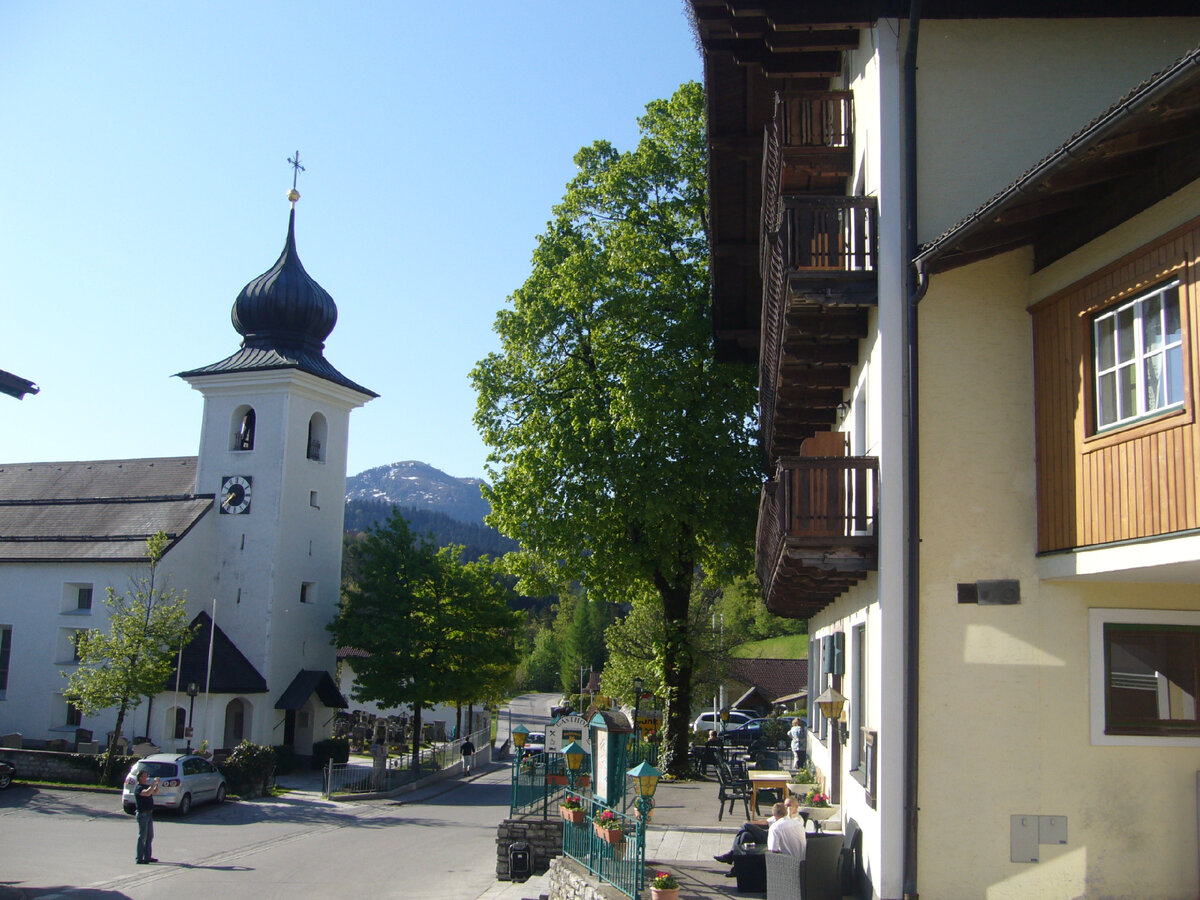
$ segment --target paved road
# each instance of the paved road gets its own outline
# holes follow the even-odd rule
[[[507,768],[498,767],[470,779],[446,783],[436,790],[392,800],[334,804],[321,800],[318,794],[294,793],[277,798],[199,807],[188,817],[158,816],[154,851],[161,863],[140,867],[133,864],[136,825],[120,809],[118,795],[45,790],[19,784],[0,794],[0,897],[81,898],[88,900],[178,900],[262,898],[427,898],[431,900],[475,900],[494,886],[496,825],[507,813],[509,778]]]
[[[531,693],[518,696],[512,699],[507,712],[502,710],[498,719],[497,744],[501,743],[509,737],[511,727],[523,723],[529,731],[542,731],[553,721],[549,713],[551,706],[557,703],[563,695],[559,693]]]

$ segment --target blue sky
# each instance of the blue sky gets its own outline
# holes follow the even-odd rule
[[[482,476],[486,450],[471,422],[475,401],[467,373],[497,342],[491,326],[496,312],[528,274],[531,251],[573,172],[574,151],[600,137],[630,149],[644,105],[703,73],[681,0],[416,3],[43,2],[11,0],[0,5],[0,268],[0,367],[37,382],[42,391],[19,402],[0,396],[0,463],[195,454],[202,399],[173,373],[221,360],[239,346],[229,311],[241,286],[273,265],[285,239],[291,174],[286,157],[301,152],[297,236],[301,261],[338,303],[340,321],[326,345],[326,357],[347,376],[382,396],[351,416],[349,473],[407,458],[424,461],[457,476]]]

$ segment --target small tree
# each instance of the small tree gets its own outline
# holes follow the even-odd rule
[[[106,784],[111,774],[117,740],[121,734],[127,712],[141,704],[142,696],[152,696],[164,689],[170,675],[172,662],[181,646],[195,633],[187,624],[185,593],[158,586],[158,567],[170,539],[161,531],[147,540],[148,571],[131,577],[131,588],[119,596],[113,586],[107,586],[104,604],[109,610],[109,633],[94,628],[80,634],[77,640],[79,666],[72,674],[62,673],[69,681],[64,695],[86,715],[92,715],[103,709],[117,707],[117,717],[102,777]]]

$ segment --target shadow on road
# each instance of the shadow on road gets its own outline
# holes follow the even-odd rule
[[[77,888],[72,886],[18,887],[11,886],[12,883],[0,883],[0,900],[33,900],[40,897],[69,897],[73,900],[128,900],[128,895],[120,891],[114,891],[86,888]]]

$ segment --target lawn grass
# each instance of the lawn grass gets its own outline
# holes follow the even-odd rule
[[[808,634],[803,634],[779,636],[758,641],[744,643],[735,647],[730,651],[732,656],[740,658],[803,659],[808,658]]]

